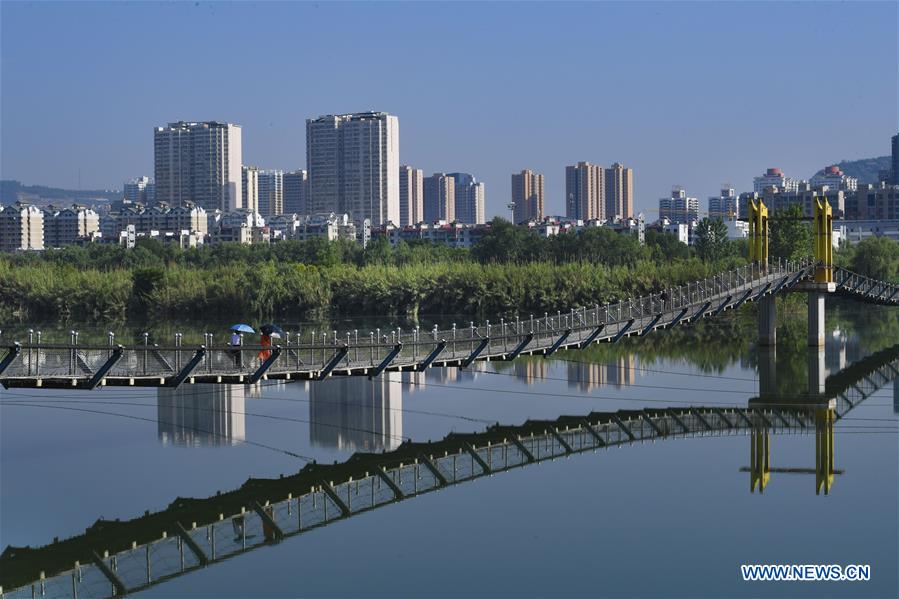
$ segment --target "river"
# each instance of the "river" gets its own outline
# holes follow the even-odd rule
[[[834,478],[828,493],[816,492],[816,434],[777,434],[770,438],[770,479],[762,492],[751,486],[751,437],[707,435],[634,444],[515,469],[431,493],[324,526],[153,586],[140,593],[148,597],[419,596],[786,596],[899,597],[899,383],[893,379],[834,424]],[[0,534],[3,546],[40,545],[81,533],[99,518],[124,520],[164,508],[178,497],[206,497],[238,487],[249,478],[294,474],[312,458],[320,463],[343,462],[355,452],[391,451],[405,440],[435,441],[452,432],[477,432],[496,422],[507,426],[599,411],[690,406],[743,407],[769,389],[779,396],[808,395],[817,356],[805,346],[805,313],[797,307],[784,311],[775,353],[753,346],[754,320],[744,314],[576,352],[561,352],[549,359],[530,357],[507,363],[478,363],[469,370],[433,369],[421,374],[391,373],[381,380],[336,377],[321,383],[264,381],[254,386],[185,385],[178,389],[102,388],[96,391],[0,389]],[[894,309],[828,302],[828,335],[823,357],[824,375],[832,375],[899,342],[899,316]],[[870,564],[871,580],[866,582],[743,582],[740,564]],[[153,326],[153,338],[165,338],[181,327],[190,338],[226,329],[222,323]],[[139,323],[116,327],[118,339],[137,339],[145,326]],[[42,326],[44,338],[66,340],[71,325]],[[22,324],[5,323],[2,340],[28,336]],[[107,327],[83,326],[79,335],[105,338]],[[346,330],[364,324],[344,322],[317,328]]]

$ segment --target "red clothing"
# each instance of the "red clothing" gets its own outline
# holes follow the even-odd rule
[[[270,348],[272,344],[270,336],[262,333],[260,343],[264,348]],[[258,354],[259,359],[263,361],[267,359],[271,356],[271,349],[262,349]]]

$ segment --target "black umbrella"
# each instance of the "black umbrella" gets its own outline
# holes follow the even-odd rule
[[[269,323],[261,326],[259,331],[264,335],[281,337],[285,335],[285,331],[279,326],[274,324]]]

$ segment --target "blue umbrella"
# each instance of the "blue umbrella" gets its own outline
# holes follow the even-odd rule
[[[256,331],[250,326],[246,324],[235,324],[230,327],[230,330],[235,331],[233,332],[252,334]]]

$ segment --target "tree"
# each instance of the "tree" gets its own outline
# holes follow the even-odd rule
[[[680,242],[676,235],[653,229],[647,229],[645,232],[645,245],[650,251],[652,260],[663,262],[669,261],[675,259],[686,259],[690,257],[690,249],[688,245]]]
[[[812,233],[808,224],[804,219],[802,207],[795,205],[788,209],[776,211],[772,214],[769,220],[769,258],[780,258],[788,260],[796,260],[812,255]]]
[[[696,230],[696,240],[695,245],[698,257],[705,262],[710,262],[719,260],[725,258],[729,253],[729,243],[727,237],[727,226],[719,219],[714,219],[704,218],[698,224]]]
[[[899,243],[884,237],[868,237],[856,245],[850,264],[851,270],[863,275],[882,280],[896,280],[899,275]]]
[[[389,265],[393,263],[393,250],[386,236],[376,236],[371,239],[363,253],[363,264],[366,265],[376,264],[381,265]]]
[[[525,227],[519,227],[500,217],[495,217],[491,222],[490,231],[472,248],[472,255],[479,261],[483,263],[496,262],[522,262],[538,259],[542,252],[542,240],[536,233]]]

